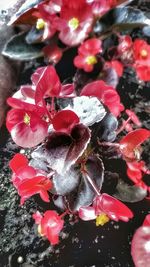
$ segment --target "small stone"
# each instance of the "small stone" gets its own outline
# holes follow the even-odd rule
[[[22,256],[19,256],[17,259],[18,264],[19,263],[23,263],[23,261],[24,261]]]

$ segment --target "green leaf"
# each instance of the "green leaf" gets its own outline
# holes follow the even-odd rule
[[[113,196],[120,200],[126,202],[135,203],[133,202],[138,202],[144,199],[147,195],[147,190],[142,188],[135,185],[129,185],[123,181],[121,180],[120,179],[116,188],[116,192]]]
[[[150,25],[150,20],[145,14],[145,13],[138,9],[133,8],[128,6],[124,7],[117,7],[109,11],[97,21],[95,26],[94,28],[94,32],[99,36],[106,33],[112,33],[112,31],[119,31],[130,30],[137,27],[143,27],[147,25]]]
[[[20,33],[22,34],[15,35],[7,42],[1,54],[11,59],[22,61],[26,61],[35,59],[43,56],[42,47],[43,49],[43,44],[39,44],[31,45],[27,44],[25,40],[26,34],[27,33]]]

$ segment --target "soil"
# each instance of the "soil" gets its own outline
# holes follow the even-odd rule
[[[32,218],[32,214],[37,210],[42,211],[52,208],[52,204],[46,204],[40,201],[40,197],[36,196],[25,202],[24,206],[19,206],[19,198],[17,193],[11,183],[11,173],[9,169],[9,161],[12,157],[19,149],[12,141],[5,127],[0,131],[0,168],[1,166],[0,178],[1,183],[0,196],[0,267],[79,267],[134,267],[130,251],[131,240],[134,232],[142,223],[146,214],[149,213],[149,200],[146,199],[136,203],[126,203],[134,213],[134,217],[129,223],[111,221],[102,227],[96,227],[95,221],[87,222],[79,221],[70,214],[65,220],[65,227],[61,235],[59,245],[54,247],[50,245],[48,241],[37,235],[37,228]],[[134,73],[129,69],[119,83],[118,90],[122,101],[126,108],[130,108],[134,110],[142,122],[142,127],[150,129],[150,84],[138,84],[134,77]],[[104,157],[104,163],[107,167],[107,171],[112,172],[118,172],[122,179],[127,181],[125,165],[123,161],[113,159],[109,160]],[[30,75],[39,64],[39,62],[28,63],[19,79],[25,83],[30,81]],[[150,168],[150,156],[149,151],[150,147],[150,143],[146,142],[144,149],[143,158]],[[105,192],[113,194],[112,182],[107,178],[102,189],[106,188]],[[58,65],[58,70],[61,74],[62,67]],[[28,155],[30,151],[20,150]]]

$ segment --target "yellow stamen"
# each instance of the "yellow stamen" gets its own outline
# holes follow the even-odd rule
[[[96,226],[102,225],[100,226],[102,226],[110,220],[108,216],[105,214],[104,213],[100,214],[98,217],[97,215],[96,222]]]
[[[44,234],[42,232],[41,224],[39,224],[38,227],[38,233],[40,236],[44,236]]]
[[[45,21],[44,20],[40,18],[40,19],[37,20],[36,24],[36,28],[37,30],[41,30],[44,29],[45,25]]]
[[[70,20],[69,20],[68,24],[71,29],[72,30],[76,30],[79,26],[79,20],[78,19],[74,17],[75,18],[73,18]]]
[[[24,117],[24,120],[23,120],[25,124],[29,125],[30,123],[30,118],[28,114],[26,113]]]
[[[97,63],[97,58],[94,56],[88,56],[87,55],[86,62],[88,65],[93,65]]]
[[[144,58],[145,58],[149,55],[148,54],[147,50],[143,49],[142,49],[140,53],[140,55]]]

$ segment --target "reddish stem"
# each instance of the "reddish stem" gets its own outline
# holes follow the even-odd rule
[[[116,135],[117,135],[125,129],[125,126],[128,125],[126,124],[130,122],[131,118],[130,117],[125,121],[124,122],[120,128],[116,131]]]
[[[44,107],[50,122],[52,121],[51,115],[49,111],[48,112],[47,107],[44,99],[42,100],[43,106]]]
[[[69,213],[67,209],[65,212],[64,212],[60,215],[58,216],[61,218],[65,216]]]
[[[92,187],[95,192],[99,197],[100,195],[100,193],[98,187],[97,189],[97,185],[96,185],[88,174],[87,172],[85,173],[84,174],[84,175],[87,180]]]

